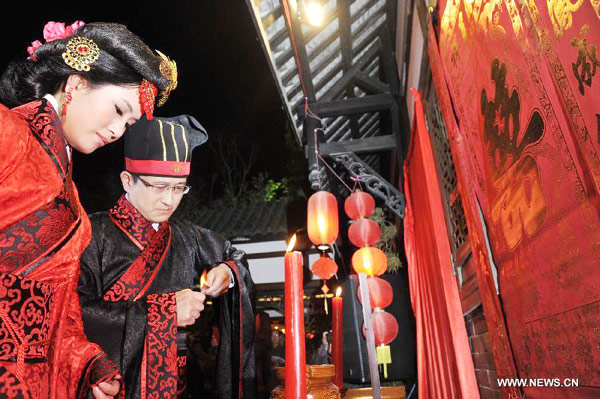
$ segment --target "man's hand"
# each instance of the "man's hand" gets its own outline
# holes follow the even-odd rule
[[[210,270],[207,274],[207,286],[209,287],[204,288],[202,292],[209,296],[213,297],[217,297],[227,292],[228,291],[228,287],[231,283],[230,278],[229,266],[222,264]]]
[[[175,293],[177,308],[177,327],[183,327],[191,325],[200,317],[201,312],[204,308],[205,294],[200,292],[196,292],[189,289],[185,289]]]
[[[111,399],[115,397],[119,393],[120,387],[120,383],[118,380],[119,377],[116,378],[108,382],[103,382],[92,388],[93,395],[95,399]]]

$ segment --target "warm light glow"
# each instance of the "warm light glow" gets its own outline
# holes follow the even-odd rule
[[[297,0],[289,0],[288,2],[294,12],[296,12],[297,8]]]
[[[342,292],[342,287],[338,287],[336,291],[336,297],[340,297]]]
[[[305,10],[308,21],[311,25],[316,26],[321,26],[323,19],[323,11],[321,5],[314,1],[305,3]]]
[[[372,275],[372,270],[371,257],[368,255],[370,254],[365,253],[363,256],[364,268],[367,275]]]
[[[286,252],[292,252],[294,248],[296,241],[296,234],[294,234],[290,241],[288,246]]]
[[[319,213],[317,217],[317,225],[318,229],[322,236],[325,236],[327,232],[327,223],[323,214]]]
[[[201,276],[200,281],[200,289],[202,289],[206,287],[207,285],[207,270],[205,269]]]

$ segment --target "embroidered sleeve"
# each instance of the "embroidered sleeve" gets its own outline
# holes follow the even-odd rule
[[[89,390],[101,383],[110,381],[115,377],[120,374],[116,365],[104,354],[100,353],[94,357],[89,361],[79,382],[77,398],[80,399],[87,399]],[[115,398],[125,398],[125,390],[123,385],[121,384],[119,393]]]
[[[28,141],[31,137],[28,125],[21,119],[0,103],[0,182],[2,182],[14,169],[26,152]]]
[[[89,342],[84,332],[81,312],[80,301],[74,288],[67,291],[69,298],[66,302],[70,309],[65,324],[65,331],[64,338],[61,344],[61,350],[60,373],[63,386],[60,391],[66,390],[68,397],[80,398],[79,394],[83,386],[89,389],[89,381],[86,381],[86,376],[91,375],[97,375],[101,374],[100,368],[96,372],[94,367],[99,367],[100,363],[96,366],[92,366],[98,360],[105,357],[104,353],[97,344]],[[114,377],[114,372],[110,377]]]

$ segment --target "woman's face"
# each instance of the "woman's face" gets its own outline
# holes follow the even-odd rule
[[[127,86],[105,85],[91,88],[86,80],[78,75],[71,75],[65,86],[65,92],[71,91],[72,99],[67,106],[66,115],[60,117],[64,136],[68,144],[78,151],[87,154],[91,153],[97,149],[120,138],[124,133],[127,126],[136,122],[141,116],[141,110],[139,102],[138,86]]]

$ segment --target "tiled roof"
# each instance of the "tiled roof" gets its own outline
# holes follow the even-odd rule
[[[284,239],[287,235],[287,211],[288,203],[284,201],[274,201],[272,202],[250,203],[241,202],[234,205],[201,208],[187,213],[186,218],[191,222],[219,233],[232,241],[258,241],[268,239]]]

